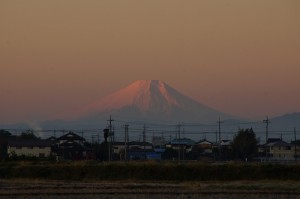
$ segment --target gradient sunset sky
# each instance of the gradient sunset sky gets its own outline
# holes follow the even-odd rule
[[[300,111],[300,0],[294,0],[133,0],[0,0],[0,117],[0,124],[41,120],[45,120],[58,113],[78,108],[126,86],[136,80],[145,79],[156,79],[164,81],[182,93],[202,103],[221,111],[241,117],[260,120],[264,119],[266,115],[273,116]]]

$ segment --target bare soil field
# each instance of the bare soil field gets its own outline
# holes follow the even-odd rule
[[[13,199],[26,198],[37,199],[35,198],[56,199],[58,198],[67,199],[75,198],[80,199],[84,198],[89,199],[99,198],[108,199],[120,198],[125,199],[145,198],[172,199],[176,198],[180,199],[187,198],[192,199],[196,198],[213,199],[226,198],[230,199],[244,198],[242,199],[263,198],[271,199],[290,198],[288,199],[300,198],[300,182],[290,181],[260,181],[256,182],[252,181],[215,182],[195,182],[191,183],[155,182],[134,182],[130,181],[110,182],[79,182],[59,181],[27,180],[17,179],[19,180],[0,180],[0,198],[9,198]]]

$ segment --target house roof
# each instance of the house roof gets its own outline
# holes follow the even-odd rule
[[[129,149],[128,152],[131,153],[152,153],[155,151],[152,149]]]
[[[71,132],[69,132],[66,134],[58,138],[57,140],[77,140],[84,141],[86,140],[82,137],[78,135],[73,132],[69,131]]]
[[[175,139],[171,141],[171,144],[174,145],[180,145],[178,144],[183,145],[190,145],[190,146],[195,144],[195,141],[191,139],[187,138],[183,138],[179,139]]]
[[[267,143],[272,143],[277,142],[282,140],[279,138],[268,138]]]
[[[275,142],[269,143],[265,146],[278,146],[289,147],[294,146],[290,144],[281,140]]]
[[[63,142],[63,143],[59,145],[59,147],[68,148],[83,148],[85,147],[80,144],[76,142],[72,141],[67,141]]]
[[[136,145],[141,146],[152,146],[152,144],[148,142],[144,142],[134,141],[130,141],[132,142],[128,142],[128,146]],[[125,142],[114,142],[114,145],[125,145]]]
[[[221,140],[221,141],[220,145],[223,146],[229,146],[233,143],[232,142],[231,140]]]
[[[8,146],[15,147],[51,147],[52,142],[48,140],[32,139],[11,139],[7,141]]]
[[[205,139],[203,139],[195,143],[198,144],[204,144],[202,143],[209,144],[213,144],[213,143]]]
[[[57,138],[53,136],[50,137],[45,140],[48,140],[54,142],[58,139]]]
[[[134,145],[147,146],[152,146],[152,144],[148,142],[141,142],[137,141],[136,141],[129,142],[129,145]]]

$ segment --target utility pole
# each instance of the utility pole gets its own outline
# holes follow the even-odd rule
[[[181,137],[180,135],[181,131],[180,133],[181,129],[181,125],[179,124],[177,125],[178,131],[178,159],[180,162],[181,158]]]
[[[125,160],[129,159],[128,158],[128,143],[129,139],[128,134],[129,125],[127,123],[125,126]]]
[[[214,154],[215,159],[216,161],[218,157],[216,156],[220,155],[220,150],[219,152],[220,148],[220,147],[218,143],[218,132],[216,129],[215,135],[215,137],[216,135],[215,140],[216,138],[215,143],[218,151],[216,151],[216,148]]]
[[[217,123],[218,123],[218,127],[219,131],[218,130],[219,136],[219,144],[221,144],[221,123],[222,123],[224,122],[220,120],[220,116],[219,119]]]
[[[268,136],[268,127],[270,122],[268,118],[268,116],[266,116],[266,120],[263,120],[263,123],[266,123],[266,140],[265,151],[266,161],[268,158],[267,146]]]
[[[165,144],[165,140],[166,140],[164,136],[164,131],[161,132],[161,137],[160,148],[163,148],[161,147]]]
[[[104,142],[106,146],[107,144],[108,153],[108,157],[107,155],[109,161],[110,154],[110,150],[109,143],[107,138],[109,137],[109,130],[110,129],[106,128],[104,130],[103,128],[104,138]]]
[[[181,150],[182,148],[181,152],[182,150],[182,160],[185,160],[185,152],[186,148],[182,147]],[[183,135],[182,138],[185,138],[185,134],[183,133],[185,133],[184,124],[182,130],[183,134],[182,132]]]
[[[268,137],[268,127],[270,122],[268,118],[268,116],[266,116],[266,120],[263,120],[264,123],[266,123],[266,143],[267,145]]]
[[[114,134],[113,136],[114,132],[112,130],[112,122],[115,120],[112,120],[111,115],[109,119],[110,120],[106,120],[109,121],[109,141],[110,139],[108,146],[109,144],[109,161],[113,160],[112,159],[113,150],[112,152],[113,145],[112,141]]]
[[[63,147],[63,157],[65,160],[65,143],[64,142],[62,143]],[[65,130],[62,130],[63,136],[65,135]]]
[[[146,161],[147,158],[146,149],[146,126],[144,123],[143,130],[142,138],[143,146],[143,155]]]
[[[297,142],[296,138],[297,140],[296,133],[296,127],[294,127],[294,146],[295,144],[294,148],[294,152],[295,156],[294,154],[295,161],[297,161],[297,147],[296,140]]]
[[[146,148],[146,126],[144,123],[143,130],[143,147],[145,151]]]
[[[112,133],[111,131],[112,135],[112,145],[114,145],[115,141],[115,127],[112,127]]]
[[[223,121],[221,121],[220,116],[218,122],[217,120],[218,126],[218,133],[219,137],[218,146],[218,151],[219,157],[220,159],[222,154],[221,151],[221,123],[223,123]]]

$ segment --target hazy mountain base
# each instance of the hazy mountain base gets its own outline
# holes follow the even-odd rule
[[[155,135],[160,135],[165,131],[170,133],[163,134],[167,137],[171,136],[175,137],[177,131],[175,127],[179,122],[183,122],[182,124],[184,129],[184,136],[192,139],[199,140],[205,138],[211,141],[216,141],[216,133],[218,130],[217,118],[212,124],[201,124],[201,120],[194,124],[190,123],[185,123],[182,120],[174,121],[144,120],[141,118],[137,119],[126,117],[118,117],[118,115],[112,115],[114,120],[113,124],[115,131],[115,135],[123,140],[124,134],[124,124],[130,124],[129,129],[129,134],[133,140],[134,136],[130,129],[141,129],[140,132],[142,132],[143,125],[146,125],[148,130],[155,129]],[[68,122],[61,120],[48,121],[36,123],[35,125],[29,124],[22,124],[0,125],[0,129],[5,129],[9,130],[14,134],[31,129],[36,131],[38,137],[46,138],[53,136],[53,132],[61,133],[59,130],[70,130],[81,133],[82,131],[89,138],[91,134],[95,131],[102,136],[102,130],[108,126],[109,113],[104,116],[99,116],[80,121],[70,121]],[[274,118],[270,118],[269,131],[269,137],[281,138],[288,142],[294,139],[294,126],[299,132],[300,126],[300,113],[293,113]],[[265,124],[261,121],[226,120],[221,117],[222,122],[221,127],[222,135],[222,139],[231,139],[238,130],[240,128],[250,128],[252,127],[257,136],[263,144],[265,136]],[[90,132],[91,128],[93,132]]]
[[[256,182],[252,181],[209,182],[180,183],[156,182],[133,182],[129,181],[109,182],[96,182],[92,183],[84,182],[45,181],[35,180],[26,180],[0,180],[0,198],[58,198],[121,198],[125,199],[130,198],[159,198],[163,199],[174,198],[205,198],[209,199],[226,198],[242,198],[246,199],[251,198],[299,198],[300,196],[299,190],[300,186],[300,182],[290,181],[260,181]]]

